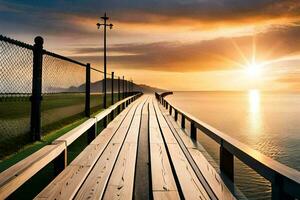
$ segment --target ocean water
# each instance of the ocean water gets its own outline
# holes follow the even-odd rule
[[[296,93],[281,93],[261,92],[257,90],[253,90],[245,92],[176,92],[166,98],[174,105],[223,132],[246,144],[252,148],[290,167],[300,171],[300,94]],[[271,195],[271,190],[270,183],[251,169],[235,158],[235,183],[238,189],[240,189],[245,196],[250,199],[270,199]],[[219,160],[219,146],[204,134],[198,133],[198,140],[208,152],[218,166]]]

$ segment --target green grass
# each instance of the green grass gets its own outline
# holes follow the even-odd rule
[[[24,146],[31,143],[30,126],[30,111],[31,105],[29,98],[19,97],[21,98],[13,97],[6,97],[4,102],[3,98],[0,103],[0,160],[24,148]],[[84,118],[85,100],[85,93],[66,93],[64,94],[50,94],[43,96],[41,107],[42,113],[41,112],[42,134],[47,135],[52,132],[62,128],[74,122]],[[103,103],[103,98],[102,94],[91,94],[91,98],[90,102],[91,106],[91,114],[99,113],[102,109]],[[107,102],[108,106],[111,105],[111,95],[108,94]],[[114,99],[117,99],[117,95],[114,95]]]
[[[76,121],[71,124],[64,127],[56,131],[50,133],[44,136],[41,141],[39,141],[29,144],[25,146],[21,149],[13,154],[5,158],[4,159],[0,164],[0,172],[1,172],[18,162],[23,159],[40,149],[46,145],[50,144],[53,141],[64,134],[76,127],[85,121],[88,118],[83,118],[83,119]]]

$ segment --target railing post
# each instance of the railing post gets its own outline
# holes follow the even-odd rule
[[[181,121],[181,128],[184,129],[185,129],[185,118],[184,114],[180,115],[182,116]]]
[[[112,89],[111,87],[111,99],[112,97],[111,102],[113,103],[111,103],[113,106],[114,102],[114,72],[112,72],[111,85]]]
[[[54,164],[54,175],[56,176],[62,171],[66,168],[67,164],[67,148],[65,148],[62,153],[53,160]],[[59,144],[54,142],[53,142],[52,144]],[[61,143],[60,141],[59,143]]]
[[[128,82],[129,81],[125,80],[125,97],[128,97]]]
[[[31,121],[30,128],[32,136],[32,140],[34,141],[41,140],[41,111],[42,89],[42,74],[43,52],[43,38],[39,36],[37,37],[36,37],[34,41],[35,43],[33,49],[33,68],[32,89],[32,96],[30,97],[31,103]]]
[[[283,187],[283,181],[281,175],[277,174],[276,174],[273,181],[271,182],[272,190],[272,200],[282,200],[280,199],[288,200],[292,200],[296,199],[289,195],[284,192]]]
[[[121,99],[120,88],[120,77],[118,77],[118,101],[122,100]],[[121,111],[120,104],[117,109],[118,115]]]
[[[122,100],[121,99],[120,88],[120,77],[118,77],[118,101]]]
[[[97,130],[96,132],[97,128],[97,122],[95,122],[95,124],[88,130],[87,135],[87,139],[89,145],[96,137]]]
[[[90,78],[90,65],[91,64],[87,63],[86,68],[86,80],[85,101],[85,115],[86,117],[90,117],[90,83],[91,85]]]
[[[190,129],[190,133],[191,137],[193,140],[197,140],[197,130],[195,126],[195,122],[193,121],[191,121]]]
[[[172,106],[170,106],[169,113],[172,117]]]
[[[226,175],[226,177],[232,182],[230,183],[234,183],[234,158],[233,154],[228,151],[223,145],[223,141],[221,141],[220,152],[220,170],[222,174]]]
[[[176,122],[178,119],[178,111],[175,109],[174,108],[175,114],[175,116],[174,117]]]
[[[107,86],[106,73],[104,73],[104,77],[102,87],[103,85],[102,89],[103,87],[103,95],[104,93],[103,98],[103,108],[106,109],[107,107],[107,87],[106,89]]]
[[[124,100],[125,96],[125,84],[124,75],[123,77],[122,86],[122,90],[123,94],[122,95]]]

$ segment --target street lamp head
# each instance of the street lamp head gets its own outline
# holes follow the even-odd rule
[[[100,29],[101,24],[99,23],[96,24],[98,29]]]
[[[112,24],[109,25],[111,30],[113,28],[113,24]]]

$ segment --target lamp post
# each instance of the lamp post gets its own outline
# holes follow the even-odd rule
[[[107,24],[107,19],[108,21],[109,17],[107,17],[106,12],[103,17],[100,18],[104,20],[104,23],[103,24],[99,23],[96,24],[99,30],[102,25],[104,28],[104,80],[103,84],[104,92],[104,100],[103,102],[104,108],[107,108],[107,96],[106,92],[107,94],[106,87],[107,81],[106,77],[107,69],[106,63],[107,65],[106,48],[106,33],[107,27],[110,27],[111,30],[113,26],[113,24]]]

